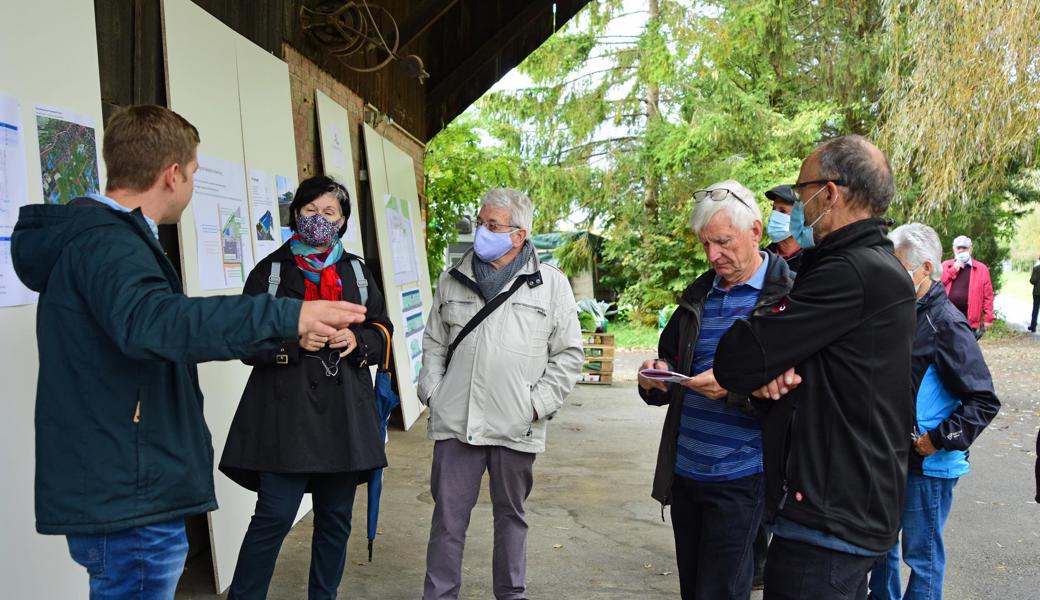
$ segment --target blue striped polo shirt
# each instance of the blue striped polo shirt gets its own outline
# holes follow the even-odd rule
[[[683,401],[675,470],[676,475],[699,481],[728,481],[763,472],[761,426],[758,420],[727,404],[725,399],[711,399],[688,389]],[[722,280],[717,275],[710,291],[705,299],[699,335],[696,344],[691,374],[699,374],[713,367],[715,353],[720,339],[737,319],[747,319],[751,314],[759,298],[768,265],[768,259],[764,253],[762,265],[747,282],[726,290],[720,287]]]

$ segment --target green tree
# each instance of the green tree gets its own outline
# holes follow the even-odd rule
[[[503,149],[490,144],[480,138],[485,133],[480,129],[478,120],[467,113],[453,122],[435,137],[427,147],[425,155],[425,180],[428,206],[427,213],[427,257],[431,277],[437,277],[444,268],[445,252],[449,244],[457,240],[456,224],[466,215],[475,215],[481,196],[489,189],[496,187],[516,187],[520,160]]]

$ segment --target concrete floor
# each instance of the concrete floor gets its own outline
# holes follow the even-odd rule
[[[664,412],[639,401],[631,375],[644,354],[623,353],[616,366],[623,380],[611,386],[579,386],[550,427],[547,452],[535,461],[535,488],[527,504],[529,524],[528,594],[532,598],[610,599],[679,598],[670,523],[662,523],[660,505],[648,496]],[[1032,379],[1019,391],[1004,397],[1005,412],[973,450],[974,471],[958,485],[953,514],[946,530],[949,560],[946,597],[956,599],[985,598],[1040,599],[1040,506],[1032,503],[1032,452],[1038,419],[1035,370],[1025,369]],[[365,502],[362,495],[355,508],[355,535],[350,539],[348,562],[339,597],[366,599],[416,599],[421,597],[426,543],[432,507],[428,485],[432,443],[426,440],[424,420],[407,432],[393,431],[388,449],[391,466],[386,472],[380,526],[373,563],[366,563]],[[472,517],[466,551],[461,599],[491,599],[491,510],[486,487]],[[290,533],[283,546],[269,596],[270,600],[306,599],[311,521],[309,515]],[[177,600],[212,599],[198,567],[189,568]],[[1003,356],[1012,372],[995,371],[995,376],[1016,379],[1025,359],[1015,354]],[[1028,358],[1040,369],[1036,342],[1028,339]]]

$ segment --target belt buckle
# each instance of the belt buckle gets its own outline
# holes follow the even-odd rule
[[[287,365],[289,362],[287,354],[277,354],[275,358],[276,358],[276,364],[283,365]]]

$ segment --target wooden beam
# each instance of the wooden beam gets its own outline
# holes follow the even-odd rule
[[[411,12],[407,19],[400,27],[399,31],[400,35],[399,52],[421,37],[428,29],[440,19],[460,1],[458,0],[426,0]]]
[[[500,25],[495,34],[448,74],[437,78],[427,96],[426,103],[428,109],[440,103],[457,90],[464,83],[475,75],[480,69],[501,52],[502,47],[507,46],[528,29],[528,25],[550,10],[553,4],[552,0],[532,0],[530,4],[508,22]]]

